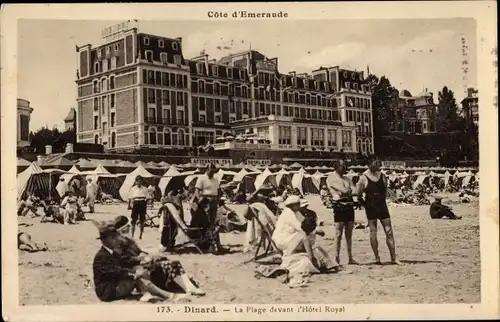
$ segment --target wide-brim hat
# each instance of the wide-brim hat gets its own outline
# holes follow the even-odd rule
[[[91,219],[91,220],[98,230],[99,234],[99,237],[95,239],[102,239],[106,237],[111,236],[117,233],[116,225],[114,221],[115,220],[103,221],[97,221],[93,219]]]
[[[285,206],[289,206],[295,204],[301,204],[301,199],[300,197],[296,195],[292,195],[287,198],[284,203]]]
[[[308,200],[304,199],[303,199],[301,200],[300,201],[300,207],[303,208],[309,206],[309,204],[310,204]]]

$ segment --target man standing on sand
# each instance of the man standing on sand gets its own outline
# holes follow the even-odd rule
[[[348,263],[354,265],[358,263],[353,259],[352,250],[352,236],[354,225],[355,215],[353,201],[353,194],[355,194],[355,187],[352,181],[349,177],[345,176],[346,172],[346,166],[344,160],[338,160],[335,165],[335,171],[327,176],[327,185],[333,201],[332,206],[334,214],[335,230],[335,259],[338,265],[340,262],[340,253],[342,236],[344,227],[347,246],[348,258]]]
[[[361,176],[358,183],[358,201],[364,206],[369,225],[370,233],[370,242],[375,258],[377,264],[381,264],[378,248],[377,231],[377,221],[380,221],[385,232],[386,236],[386,242],[390,252],[391,260],[391,264],[399,265],[400,263],[396,257],[395,243],[389,211],[386,201],[387,191],[387,178],[380,172],[381,166],[381,162],[376,156],[369,156],[369,168]],[[364,193],[365,199],[362,198]]]
[[[86,201],[88,205],[90,213],[94,213],[95,209],[95,204],[97,193],[97,189],[98,189],[97,185],[93,182],[91,178],[86,179],[88,182],[86,186]]]
[[[132,224],[131,232],[132,238],[134,237],[137,220],[139,220],[140,232],[139,239],[142,239],[147,209],[148,189],[143,185],[143,181],[142,177],[138,176],[135,181],[135,185],[130,189],[129,196],[129,203],[128,208],[131,209],[131,226]]]

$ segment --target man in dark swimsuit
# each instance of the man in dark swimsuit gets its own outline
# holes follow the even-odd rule
[[[373,252],[375,256],[376,263],[380,264],[381,262],[378,250],[377,229],[377,222],[379,219],[386,235],[386,242],[390,252],[391,260],[391,264],[399,265],[400,263],[396,257],[395,244],[392,226],[389,212],[386,201],[387,189],[387,181],[384,175],[380,172],[381,164],[380,160],[375,157],[371,157],[369,161],[369,167],[360,178],[358,184],[358,201],[364,206],[370,229],[370,241]],[[364,193],[365,198],[362,197]]]

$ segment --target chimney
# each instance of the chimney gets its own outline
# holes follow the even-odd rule
[[[66,153],[73,153],[73,144],[71,143],[67,143],[65,150]]]
[[[44,161],[44,156],[42,155],[37,155],[37,162],[39,166],[43,165]]]
[[[176,39],[179,43],[182,48],[182,37],[177,37]]]
[[[52,146],[50,145],[46,145],[45,148],[45,154],[48,155],[52,154]]]
[[[289,71],[289,75],[294,76],[296,76],[296,72],[295,71],[291,71],[290,73]]]

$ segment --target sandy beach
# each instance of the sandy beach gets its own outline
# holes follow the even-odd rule
[[[360,303],[373,304],[396,303],[479,303],[480,299],[479,213],[477,204],[453,204],[453,210],[464,219],[458,221],[440,220],[431,220],[428,213],[429,206],[390,207],[399,258],[404,265],[398,266],[385,265],[381,266],[372,265],[373,256],[369,243],[369,230],[354,230],[353,247],[355,258],[361,265],[345,266],[346,270],[340,274],[314,275],[308,288],[291,289],[276,279],[258,279],[254,277],[255,263],[243,264],[252,255],[242,253],[244,233],[226,233],[221,235],[222,242],[231,249],[232,253],[222,256],[191,254],[171,254],[170,258],[180,260],[189,274],[193,275],[207,293],[205,297],[192,299],[192,304],[211,303],[229,304],[234,303]],[[29,219],[21,218],[20,222],[33,225],[20,229],[32,235],[33,240],[40,243],[46,242],[50,251],[37,253],[19,252],[19,304],[26,305],[99,304],[91,284],[93,258],[100,246],[97,231],[90,220],[67,226],[50,223],[39,223],[40,218]],[[318,237],[318,244],[333,253],[333,219],[330,211],[321,205],[318,196],[308,196],[312,207],[324,223],[325,238]],[[97,214],[88,214],[87,218],[104,219],[127,213],[126,204],[112,205],[97,205]],[[157,228],[146,228],[144,239],[138,242],[146,250],[158,250],[160,235]],[[383,231],[379,228],[379,245],[382,261],[388,262],[389,256]],[[344,240],[340,264],[346,264],[347,257]],[[363,210],[356,212],[356,221],[366,222]],[[131,299],[129,303],[140,303]]]

